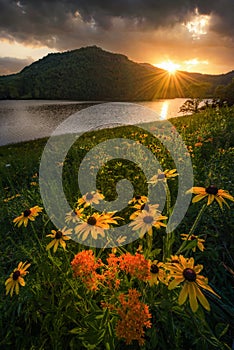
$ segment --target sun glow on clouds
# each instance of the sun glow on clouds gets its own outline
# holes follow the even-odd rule
[[[0,52],[6,52],[5,56],[19,58],[31,57],[35,60],[36,60],[45,56],[49,53],[53,52],[57,52],[59,51],[55,49],[51,49],[45,46],[34,46],[26,45],[19,43],[15,41],[11,42],[7,40],[0,40]]]
[[[194,70],[195,65],[196,66],[200,67],[204,65],[208,65],[210,63],[206,60],[199,60],[196,58],[195,58],[188,60],[184,61],[184,66],[186,71]]]
[[[165,61],[158,63],[153,64],[154,66],[165,70],[170,74],[176,75],[177,70],[190,72],[194,72],[202,71],[205,65],[206,67],[209,63],[208,60],[200,60],[197,58],[192,58],[187,60],[186,60],[179,62],[181,63],[176,63],[170,60]]]
[[[200,36],[207,34],[207,31],[210,19],[210,16],[206,15],[200,15],[198,10],[196,7],[194,17],[188,22],[183,24],[192,35],[192,36],[194,40],[198,40],[202,37]]]
[[[180,68],[180,65],[169,60],[162,62],[158,64],[154,64],[155,66],[163,69],[167,71],[172,74],[175,74],[176,70]]]

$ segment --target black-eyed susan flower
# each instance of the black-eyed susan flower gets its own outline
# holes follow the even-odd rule
[[[147,183],[155,185],[159,182],[163,182],[165,183],[168,179],[172,179],[180,174],[176,173],[176,169],[172,169],[172,170],[167,169],[164,171],[162,172],[159,168],[158,170],[158,174],[154,175]]]
[[[88,192],[79,199],[78,200],[78,205],[84,205],[84,207],[86,207],[93,204],[99,204],[100,201],[104,199],[104,196],[100,193],[96,191],[91,191],[93,192]]]
[[[129,225],[130,226],[131,226],[134,231],[139,230],[140,232],[140,238],[144,238],[142,237],[147,233],[152,236],[152,228],[154,227],[158,229],[161,227],[166,227],[166,224],[160,221],[167,219],[167,217],[165,216],[160,215],[158,211],[156,209],[144,210],[143,208],[142,212],[137,215]]]
[[[159,281],[165,284],[167,284],[168,280],[168,278],[164,269],[163,268],[164,264],[161,262],[157,262],[159,261],[155,260],[151,262],[150,263],[150,277],[149,282],[150,286],[155,285],[156,285],[160,282]]]
[[[131,214],[129,218],[131,220],[132,220],[138,216],[142,211],[142,210],[151,211],[149,210],[153,210],[155,209],[159,214],[159,211],[157,210],[159,206],[159,204],[150,204],[146,202],[147,203],[141,204],[138,203],[133,206],[134,209],[135,207],[136,211]]]
[[[147,202],[148,202],[148,197],[146,196],[137,195],[133,197],[128,203],[129,204],[135,204],[133,205],[137,204],[142,205]]]
[[[23,277],[29,272],[27,271],[26,271],[31,264],[26,262],[25,263],[21,262],[18,265],[10,275],[10,277],[6,280],[5,284],[6,288],[6,295],[10,294],[12,297],[14,290],[16,294],[19,294],[19,285],[24,286],[25,286],[25,282]]]
[[[105,236],[105,232],[104,231],[105,229],[109,229],[110,226],[109,226],[107,217],[103,218],[101,214],[95,213],[93,213],[93,214],[84,219],[84,221],[76,226],[75,228],[75,232],[78,236],[82,236],[82,240],[86,240],[89,235],[93,236],[92,237],[92,238],[97,239],[99,235],[103,237]]]
[[[207,197],[208,198],[207,203],[207,205],[209,205],[215,200],[216,200],[222,210],[222,207],[223,203],[229,207],[228,203],[224,200],[227,199],[233,201],[234,201],[234,197],[227,192],[227,191],[220,189],[213,185],[211,185],[206,188],[202,187],[193,187],[186,192],[187,193],[192,193],[196,195],[193,199],[192,202],[194,203],[199,201]]]
[[[181,234],[182,240],[189,241],[195,241],[196,239],[196,246],[192,249],[194,253],[196,250],[196,248],[197,246],[200,251],[204,251],[205,248],[203,242],[204,244],[205,240],[198,237],[198,236],[191,234],[193,235],[185,234]]]
[[[66,229],[66,227],[65,227],[61,230],[51,230],[52,234],[49,234],[45,237],[49,237],[53,239],[52,240],[46,247],[46,250],[48,250],[52,248],[53,246],[53,251],[54,253],[57,251],[59,244],[65,251],[66,249],[66,241],[71,239],[70,238],[69,235],[71,235],[72,231],[72,229]]]
[[[67,223],[71,223],[69,222],[75,223],[79,222],[79,220],[80,222],[83,214],[84,208],[75,208],[75,209],[66,214],[65,221]]]
[[[170,272],[170,276],[174,279],[168,285],[169,290],[171,290],[182,284],[182,288],[179,295],[178,301],[179,305],[184,304],[189,297],[190,306],[193,312],[196,312],[198,308],[198,300],[206,310],[210,311],[210,306],[208,301],[202,292],[202,289],[208,290],[211,293],[219,297],[208,284],[208,279],[203,276],[199,275],[204,266],[200,265],[194,266],[194,258],[185,258],[180,254],[178,263],[174,263],[166,264],[166,266]]]
[[[36,216],[40,215],[39,214],[43,209],[44,208],[37,206],[35,206],[29,209],[24,210],[24,212],[22,212],[20,216],[16,217],[13,221],[15,225],[17,225],[19,228],[23,223],[25,227],[27,227],[29,219],[30,221],[34,221]]]
[[[114,216],[116,212],[115,211],[113,212],[103,212],[101,215],[102,223],[104,224],[105,222],[106,226],[105,229],[109,229],[111,224],[117,224],[119,223],[115,220],[122,220],[124,219],[118,216]]]

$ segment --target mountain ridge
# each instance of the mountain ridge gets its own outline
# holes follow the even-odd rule
[[[192,97],[191,95],[202,97],[210,97],[219,85],[226,85],[230,83],[234,77],[234,71],[223,74],[216,75],[178,71],[175,76],[171,75],[166,71],[147,63],[137,63],[131,60],[125,55],[106,51],[99,47],[95,46],[89,46],[78,49],[63,52],[51,53],[44,57],[23,68],[19,73],[8,75],[0,76],[0,99],[51,99],[124,101],[153,100],[159,98]]]

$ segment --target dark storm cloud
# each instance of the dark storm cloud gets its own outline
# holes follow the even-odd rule
[[[67,45],[69,46],[69,36],[72,42],[75,37],[84,39],[95,38],[111,29],[115,18],[120,18],[126,21],[126,25],[129,29],[133,26],[142,30],[163,27],[171,27],[176,24],[184,22],[189,19],[197,6],[200,14],[212,14],[211,29],[223,35],[232,37],[234,32],[234,0],[205,0],[113,0],[50,0],[25,0],[18,1],[8,0],[0,0],[1,21],[0,24],[0,37],[4,38],[13,39],[23,42],[39,43],[60,48],[66,36]],[[87,27],[83,22],[90,24],[92,29],[86,31]]]
[[[21,59],[10,57],[0,57],[0,75],[5,75],[19,72],[21,70],[26,66],[32,63],[33,62],[33,58]]]

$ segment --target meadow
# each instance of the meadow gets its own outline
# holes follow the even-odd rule
[[[161,142],[145,131],[133,126],[94,131],[83,135],[68,153],[65,162],[56,166],[63,166],[63,177],[64,191],[73,211],[67,215],[67,222],[73,223],[74,233],[62,227],[56,229],[44,209],[39,188],[39,170],[41,155],[48,139],[43,139],[0,147],[0,189],[1,193],[0,220],[1,224],[0,237],[0,349],[7,349],[134,349],[176,349],[181,350],[232,349],[234,336],[234,295],[233,291],[234,269],[234,229],[233,204],[234,107],[224,107],[217,110],[209,108],[199,113],[170,120],[183,139],[192,162],[194,177],[193,198],[186,214],[179,226],[171,234],[166,234],[166,226],[176,200],[179,175],[176,171],[174,161]],[[89,150],[102,141],[119,137],[134,140],[148,148],[157,158],[163,170],[162,174],[156,170],[151,186],[159,186],[166,191],[167,198],[165,207],[160,215],[152,204],[147,202],[148,185],[143,171],[134,163],[119,159],[107,162],[98,173],[97,185],[98,192],[81,196],[77,180],[79,165]],[[123,211],[115,213],[97,213],[92,210],[92,200],[100,201],[104,198],[112,202],[116,197],[116,183],[123,178],[130,180],[134,187],[134,199]],[[133,226],[134,232],[141,232],[141,237],[128,244],[124,244],[125,237],[118,237],[123,243],[113,248],[93,248],[85,244],[87,235],[95,242],[96,236],[107,235],[109,228],[124,224]],[[83,245],[70,238],[74,234],[80,235]]]

